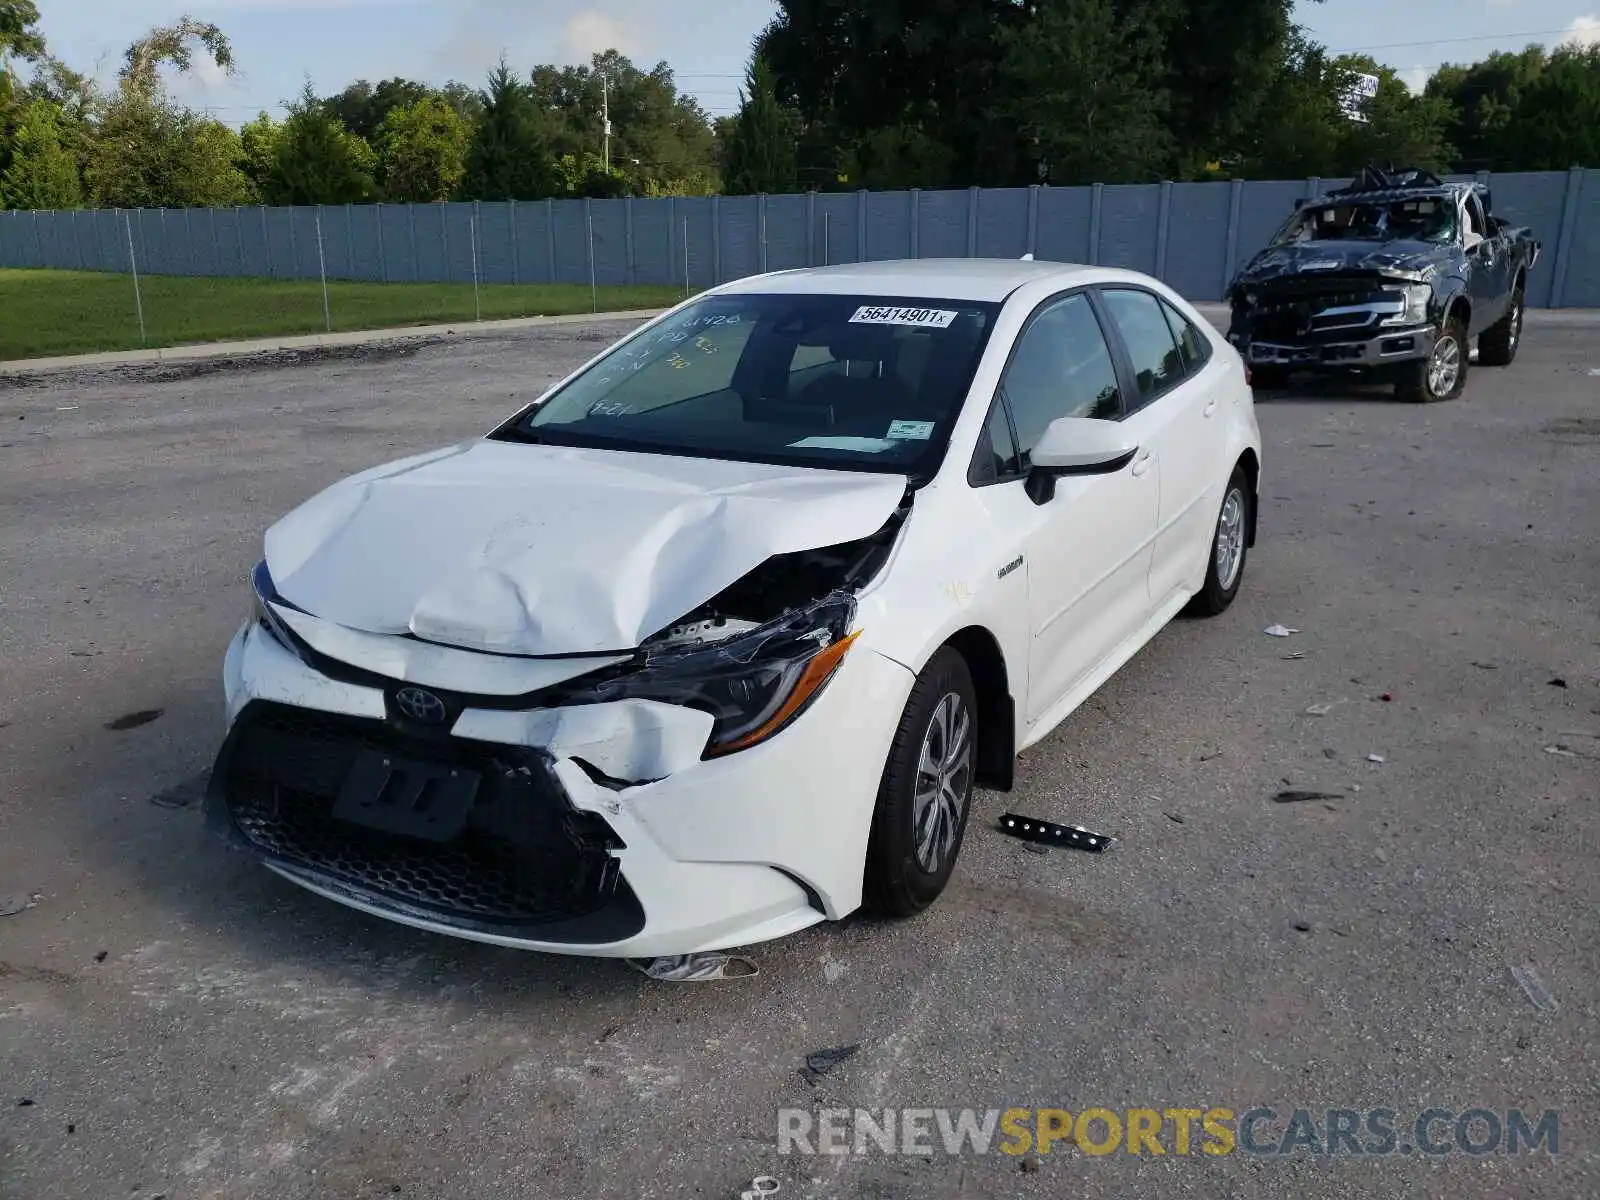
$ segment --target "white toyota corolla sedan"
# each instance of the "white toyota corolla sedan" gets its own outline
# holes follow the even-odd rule
[[[708,291],[638,329],[485,437],[373,469],[331,486],[270,528],[254,578],[254,614],[228,648],[223,672],[229,731],[214,768],[207,809],[214,826],[282,876],[330,899],[416,927],[506,945],[577,954],[656,958],[755,943],[869,906],[898,917],[918,913],[945,888],[962,845],[975,784],[1009,789],[1015,755],[1048,734],[1181,610],[1217,615],[1235,597],[1254,536],[1261,449],[1251,393],[1240,357],[1192,307],[1156,280],[1127,271],[1031,262],[958,260],[878,263],[762,275]]]

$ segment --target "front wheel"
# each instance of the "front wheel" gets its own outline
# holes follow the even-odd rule
[[[1219,615],[1231,605],[1241,586],[1248,547],[1248,532],[1253,494],[1244,471],[1236,467],[1228,483],[1215,531],[1204,585],[1185,609],[1191,615],[1207,617]]]
[[[1396,385],[1398,399],[1414,403],[1428,403],[1458,398],[1464,389],[1468,368],[1467,326],[1458,318],[1451,318],[1446,322],[1428,356],[1404,367]]]
[[[917,678],[895,733],[881,783],[867,851],[864,885],[866,903],[885,915],[909,918],[929,906],[946,887],[962,844],[970,808],[976,764],[977,709],[970,672],[961,654],[946,646],[937,652]]]

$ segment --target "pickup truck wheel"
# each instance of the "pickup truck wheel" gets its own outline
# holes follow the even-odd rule
[[[1404,401],[1418,403],[1436,402],[1457,398],[1464,388],[1468,369],[1468,346],[1466,325],[1458,318],[1453,317],[1447,321],[1429,355],[1404,367],[1396,385],[1397,396]]]
[[[1481,334],[1479,341],[1479,364],[1485,366],[1509,366],[1514,360],[1520,343],[1524,319],[1524,286],[1519,282],[1512,294],[1510,306],[1504,318]]]

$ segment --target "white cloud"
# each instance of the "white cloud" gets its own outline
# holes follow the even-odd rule
[[[1398,77],[1408,88],[1414,94],[1420,94],[1424,89],[1431,75],[1429,69],[1421,65],[1397,71]]]
[[[569,59],[576,62],[587,62],[594,53],[615,49],[625,55],[633,56],[641,47],[637,34],[637,27],[631,27],[604,13],[593,9],[586,9],[573,14],[567,21],[563,30],[563,47]]]
[[[1591,14],[1575,18],[1565,33],[1562,40],[1563,44],[1576,44],[1582,46],[1593,46],[1600,45],[1600,16]]]

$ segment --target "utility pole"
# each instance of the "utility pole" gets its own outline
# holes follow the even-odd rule
[[[602,82],[603,112],[603,159],[604,169],[609,175],[610,165],[609,146],[612,129],[609,117],[608,86],[608,77],[602,72],[601,77]]]

